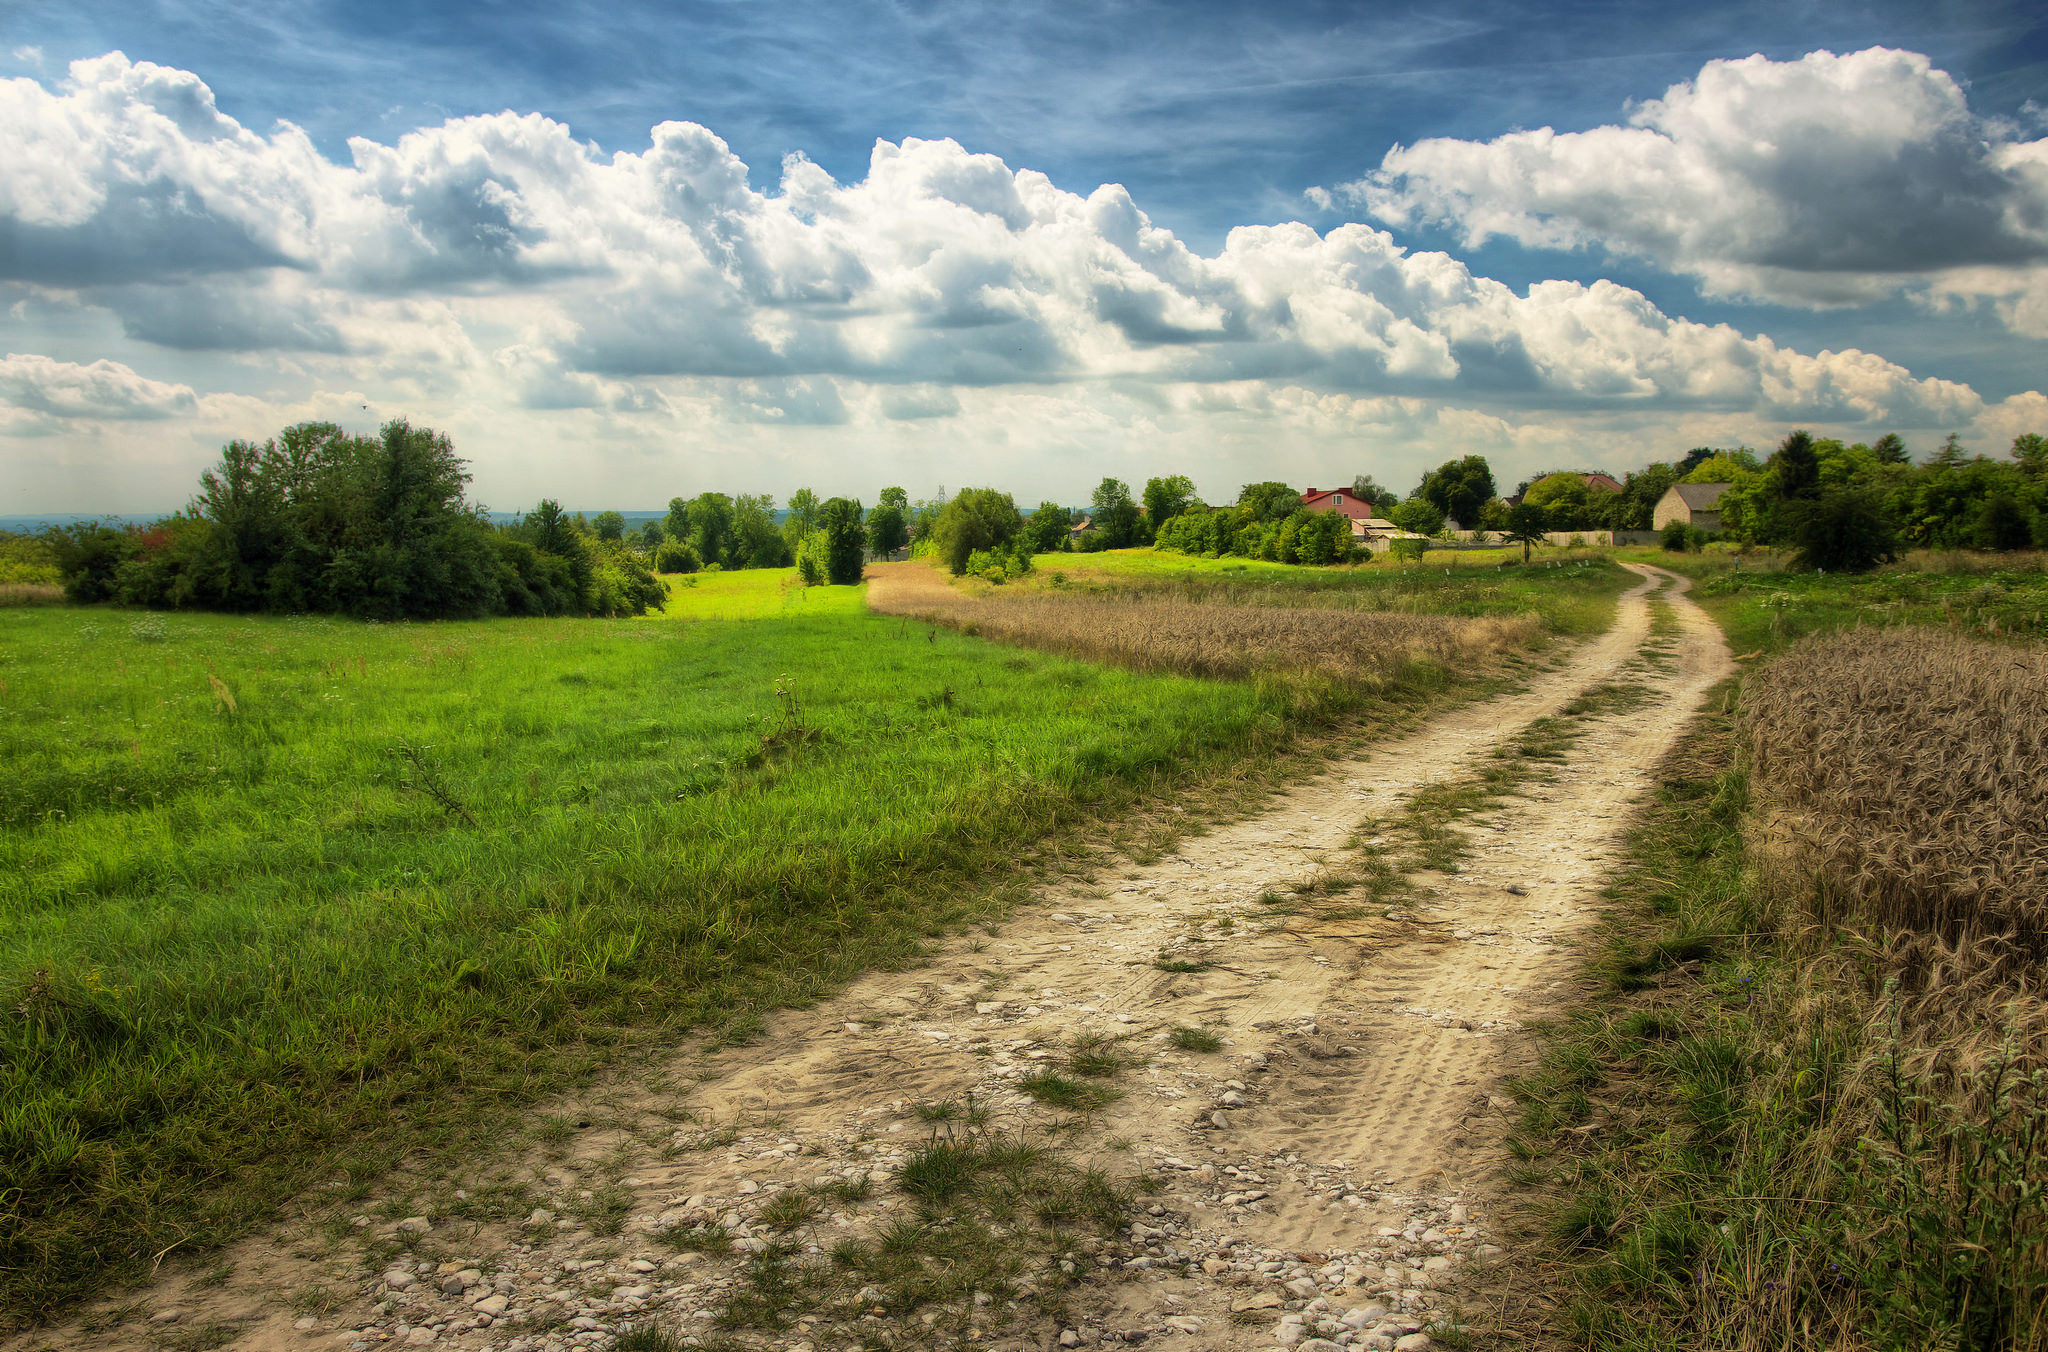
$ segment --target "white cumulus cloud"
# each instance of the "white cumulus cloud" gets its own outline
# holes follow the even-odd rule
[[[62,418],[103,419],[158,419],[190,414],[199,406],[196,394],[188,385],[163,383],[141,376],[123,363],[103,359],[84,365],[53,359],[45,355],[8,353],[0,362],[0,402],[25,412]]]
[[[1378,171],[1341,189],[1384,222],[1451,224],[1471,246],[1498,235],[1541,248],[1605,247],[1695,277],[1711,292],[1795,304],[1857,303],[1900,292],[1989,296],[2002,301],[2009,321],[2028,333],[2048,330],[2040,264],[2048,261],[2048,140],[2024,140],[2016,128],[1972,113],[1963,88],[1921,54],[1874,47],[1842,56],[1824,50],[1784,63],[1758,56],[1708,63],[1695,78],[1633,108],[1626,123],[1577,132],[1517,131],[1486,142],[1438,138],[1388,151]]]

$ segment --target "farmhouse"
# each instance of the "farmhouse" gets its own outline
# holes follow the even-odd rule
[[[1661,530],[1670,522],[1676,520],[1705,531],[1717,531],[1722,527],[1718,501],[1732,485],[1725,483],[1675,484],[1659,499],[1653,510],[1653,529]]]
[[[1358,530],[1355,523],[1372,518],[1372,504],[1348,489],[1338,488],[1318,491],[1310,487],[1302,493],[1302,505],[1310,510],[1339,512],[1354,523],[1354,533]]]

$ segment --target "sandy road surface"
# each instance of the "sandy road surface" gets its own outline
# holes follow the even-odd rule
[[[50,1329],[19,1346],[153,1348],[211,1326],[235,1348],[437,1346],[529,1350],[608,1346],[614,1330],[648,1323],[701,1332],[733,1286],[736,1262],[679,1255],[653,1238],[654,1227],[721,1217],[742,1226],[776,1190],[888,1165],[924,1136],[912,1105],[971,1094],[1015,1122],[1045,1115],[1013,1085],[1086,1029],[1123,1039],[1146,1063],[1123,1073],[1121,1097],[1075,1145],[1120,1171],[1160,1177],[1128,1249],[1075,1299],[1069,1328],[1013,1319],[993,1347],[1152,1342],[1171,1349],[1420,1347],[1464,1265],[1491,1257],[1483,1181],[1469,1125],[1510,1056],[1519,1023],[1571,969],[1569,942],[1592,915],[1600,881],[1653,766],[1730,663],[1719,632],[1668,574],[1641,568],[1645,581],[1622,600],[1615,626],[1512,694],[1450,713],[1276,796],[1259,815],[1187,839],[1175,853],[1088,884],[1052,885],[992,935],[956,938],[926,967],[865,977],[822,1006],[776,1015],[755,1043],[648,1068],[647,1083],[690,1085],[684,1101],[697,1120],[739,1127],[728,1147],[679,1152],[641,1116],[669,1098],[621,1089],[601,1104],[607,1119],[560,1154],[478,1164],[523,1179],[547,1214],[483,1225],[443,1217],[428,1200],[431,1257],[393,1280],[340,1249],[321,1255],[310,1222],[253,1238],[228,1255],[230,1275],[212,1285],[167,1277],[115,1327]],[[1650,687],[1654,697],[1633,711],[1592,718],[1550,777],[1467,822],[1475,843],[1457,874],[1425,873],[1398,908],[1275,907],[1268,895],[1342,863],[1360,824],[1389,817],[1416,788],[1463,778],[1493,748],[1618,672]],[[632,1195],[623,1234],[605,1238],[568,1219],[607,1180]],[[819,1222],[825,1243],[904,1204],[886,1189]],[[1644,664],[1652,591],[1664,585],[1678,625],[1660,661]],[[1174,1050],[1170,1029],[1209,1027],[1225,1041],[1213,1054]],[[776,1347],[840,1346],[822,1327]],[[360,1233],[389,1233],[394,1223],[366,1211]],[[1161,970],[1161,955],[1200,971]]]

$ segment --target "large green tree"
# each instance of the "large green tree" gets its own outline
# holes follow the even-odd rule
[[[1243,485],[1237,500],[1237,507],[1250,521],[1260,523],[1276,523],[1285,519],[1301,506],[1301,494],[1286,484],[1275,480]]]
[[[734,499],[733,512],[734,555],[737,563],[728,563],[727,567],[758,568],[784,567],[793,562],[793,551],[777,527],[774,517],[774,496],[767,494],[741,494]]]
[[[1776,497],[1785,501],[1802,501],[1818,497],[1821,490],[1819,458],[1812,435],[1802,428],[1787,435],[1767,464],[1775,476]]]
[[[1149,478],[1143,491],[1143,503],[1148,524],[1154,535],[1166,522],[1199,504],[1194,483],[1186,475],[1177,475]]]
[[[782,528],[785,539],[793,550],[798,542],[818,528],[822,501],[812,489],[800,488],[790,495]]]
[[[2024,433],[2015,437],[2012,446],[2012,455],[2024,474],[2033,479],[2048,479],[2048,438],[2038,433]]]
[[[1092,494],[1091,515],[1093,528],[1099,532],[1105,548],[1123,548],[1144,543],[1144,522],[1137,502],[1124,482],[1106,476]]]
[[[1429,501],[1447,517],[1457,520],[1462,527],[1470,529],[1477,524],[1482,506],[1496,495],[1495,483],[1488,463],[1483,456],[1474,454],[1446,462],[1424,476],[1417,495]]]
[[[1560,471],[1546,475],[1530,485],[1523,495],[1523,502],[1539,508],[1554,530],[1586,530],[1594,527],[1593,492],[1580,474]]]
[[[834,497],[820,504],[817,510],[818,532],[824,539],[828,582],[837,585],[851,585],[862,579],[867,540],[861,507],[857,501],[841,497]]]
[[[901,503],[882,500],[868,512],[866,524],[868,548],[881,555],[888,555],[904,547],[908,542],[908,529]]]
[[[1022,517],[1010,495],[991,488],[962,490],[939,510],[932,528],[932,534],[938,555],[954,575],[964,574],[968,558],[977,550],[997,551],[1016,538],[1022,527]]]
[[[594,533],[598,539],[609,542],[617,542],[623,539],[626,524],[623,514],[615,510],[607,510],[597,514],[592,520],[591,524]]]
[[[1028,549],[1034,553],[1054,552],[1064,548],[1067,543],[1072,523],[1068,509],[1052,501],[1042,501],[1023,526],[1023,538]]]
[[[734,513],[733,500],[726,494],[708,491],[700,494],[687,505],[687,539],[704,565],[728,568],[745,566],[743,560],[735,560]],[[676,510],[671,503],[671,518]]]
[[[1446,519],[1443,510],[1428,498],[1414,497],[1389,507],[1387,519],[1401,529],[1418,535],[1433,536],[1445,529]]]

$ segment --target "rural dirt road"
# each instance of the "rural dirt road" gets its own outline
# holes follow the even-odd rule
[[[114,1327],[49,1329],[23,1347],[166,1347],[168,1335],[214,1328],[241,1349],[443,1345],[508,1351],[608,1345],[612,1331],[649,1324],[706,1334],[744,1259],[681,1254],[654,1238],[657,1227],[723,1218],[744,1241],[777,1191],[887,1167],[927,1135],[914,1105],[971,1095],[1014,1125],[1051,1116],[1014,1086],[1089,1031],[1120,1039],[1135,1063],[1114,1082],[1122,1093],[1070,1147],[1116,1173],[1159,1178],[1124,1251],[1068,1301],[1070,1320],[988,1314],[995,1348],[1147,1342],[1172,1350],[1425,1346],[1429,1322],[1451,1310],[1466,1267],[1491,1258],[1488,1091],[1516,1059],[1518,1028],[1574,970],[1573,939],[1596,913],[1599,888],[1654,766],[1731,663],[1720,633],[1669,574],[1643,568],[1644,581],[1621,601],[1615,626],[1508,695],[1453,711],[1275,796],[1257,815],[1192,836],[1156,862],[1102,871],[1092,883],[1051,884],[991,934],[955,937],[925,967],[864,977],[821,1006],[777,1014],[750,1046],[688,1053],[557,1111],[594,1120],[563,1147],[478,1163],[477,1174],[522,1182],[541,1211],[499,1221],[457,1221],[453,1201],[412,1193],[429,1228],[408,1262],[365,1267],[346,1244],[322,1254],[310,1220],[241,1244],[213,1285],[169,1276]],[[1589,688],[1619,677],[1648,688],[1637,708],[1588,716],[1549,774],[1463,823],[1473,840],[1456,873],[1423,872],[1396,905],[1275,905],[1299,882],[1346,867],[1351,845],[1425,786],[1468,778],[1492,751]],[[824,1247],[907,1207],[887,1184],[813,1223]],[[623,1232],[607,1238],[572,1218],[607,1186],[628,1195]],[[1223,1040],[1215,1052],[1179,1051],[1167,1040],[1174,1027],[1207,1027]],[[852,1346],[822,1324],[780,1336],[778,1348]],[[674,1149],[709,1123],[737,1129],[716,1149]],[[1651,591],[1664,587],[1676,631],[1653,640]],[[679,1096],[696,1121],[682,1128],[658,1115]],[[395,1223],[367,1210],[358,1234],[390,1233]]]

